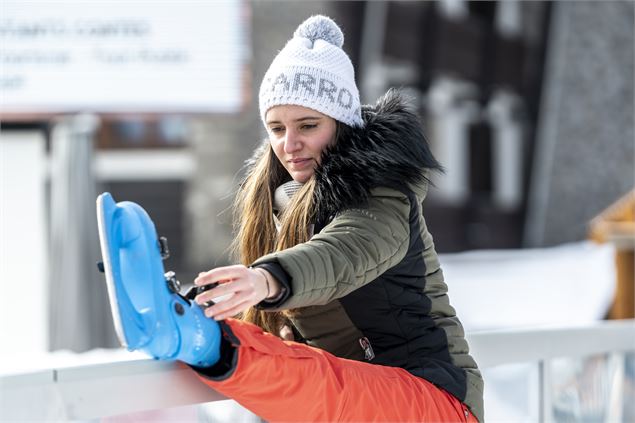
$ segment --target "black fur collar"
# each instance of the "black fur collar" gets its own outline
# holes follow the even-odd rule
[[[408,183],[420,183],[427,181],[425,169],[442,171],[441,167],[431,152],[418,117],[409,108],[407,102],[397,90],[390,90],[372,106],[362,106],[362,117],[365,124],[363,128],[351,128],[339,137],[338,143],[324,152],[321,165],[317,167],[315,172],[316,184],[315,198],[317,222],[327,222],[338,212],[347,208],[363,206],[367,202],[371,189],[381,186],[385,186],[404,190]]]

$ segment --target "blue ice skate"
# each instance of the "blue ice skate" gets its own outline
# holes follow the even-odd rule
[[[172,272],[164,273],[162,254],[168,247],[158,239],[153,222],[142,207],[132,202],[115,203],[110,193],[103,193],[97,199],[97,212],[99,232],[103,261],[103,268],[106,278],[110,303],[116,332],[121,344],[129,350],[140,350],[157,359],[168,360],[178,360],[194,365],[204,367],[213,365],[219,359],[220,330],[217,322],[206,317],[198,304],[179,294],[178,282]]]

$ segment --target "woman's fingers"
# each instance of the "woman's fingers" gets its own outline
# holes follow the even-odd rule
[[[221,282],[217,286],[196,296],[195,300],[198,304],[202,305],[221,297],[225,297],[205,310],[205,314],[218,320],[230,317],[262,301],[267,296],[267,279],[261,272],[242,266],[228,266],[221,268],[213,269],[200,275],[194,283],[199,286],[217,282]]]
[[[224,296],[233,294],[237,292],[242,291],[241,286],[241,280],[236,280],[234,281],[226,281],[209,290],[203,292],[195,297],[195,301],[199,304],[204,304]]]
[[[214,306],[224,304],[222,309],[216,310],[211,310],[212,306],[204,311],[207,317],[213,318],[218,321],[230,317],[232,317],[243,311],[254,304],[250,301],[244,301],[233,304],[235,305],[230,305],[219,303]]]
[[[249,303],[248,306],[256,304],[255,300],[253,295],[248,292],[242,291],[234,291],[234,292],[227,294],[225,298],[220,300],[211,306],[207,307],[205,310],[205,314],[209,317],[213,317],[223,313],[239,304],[245,303]],[[197,297],[197,302],[201,303]],[[203,301],[204,304],[207,301]]]
[[[244,274],[249,269],[242,265],[236,265],[232,266],[227,266],[215,268],[207,272],[198,273],[200,275],[194,280],[194,284],[197,286],[205,285],[217,282],[221,282],[238,278],[245,275]]]

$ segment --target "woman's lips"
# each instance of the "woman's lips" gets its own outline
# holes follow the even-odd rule
[[[289,164],[291,168],[295,170],[300,169],[302,169],[306,167],[312,163],[312,159],[308,158],[306,159],[292,159],[288,161]]]

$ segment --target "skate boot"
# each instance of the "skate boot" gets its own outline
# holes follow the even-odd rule
[[[115,329],[121,344],[129,350],[140,350],[157,359],[166,360],[179,360],[195,366],[208,367],[218,362],[220,343],[220,330],[217,322],[205,316],[199,305],[179,293],[179,285],[172,271],[165,274],[161,256],[167,254],[167,243],[158,240],[153,222],[142,207],[132,202],[115,203],[110,193],[103,193],[97,199],[97,214],[103,265]]]

